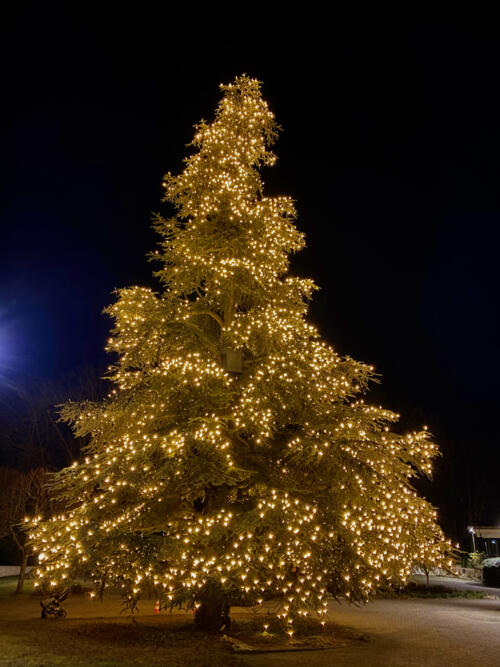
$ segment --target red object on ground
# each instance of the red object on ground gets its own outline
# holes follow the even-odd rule
[[[160,602],[158,599],[155,603],[154,612],[155,613],[160,613]]]

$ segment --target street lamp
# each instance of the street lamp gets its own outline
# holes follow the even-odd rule
[[[476,550],[475,539],[475,534],[474,527],[470,526],[468,528],[469,533],[470,533],[472,538],[473,552],[477,551]]]

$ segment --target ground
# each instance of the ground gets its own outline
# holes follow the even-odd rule
[[[222,640],[202,633],[195,633],[186,628],[192,621],[192,614],[154,614],[154,600],[145,601],[140,605],[139,624],[132,623],[123,613],[119,596],[109,596],[103,603],[89,599],[88,595],[73,595],[63,604],[68,613],[67,619],[40,619],[40,598],[32,596],[32,583],[28,582],[26,594],[14,596],[15,578],[9,577],[0,579],[0,665],[18,666],[25,665],[41,666],[58,665],[109,667],[117,665],[168,665],[172,667],[244,667],[245,663],[232,653]],[[173,627],[173,631],[166,634],[162,631],[166,625]]]
[[[191,620],[189,615],[153,615],[153,600],[141,604],[139,625],[135,625],[121,615],[119,598],[110,597],[102,604],[83,595],[71,597],[65,605],[68,611],[67,620],[39,620],[39,600],[31,596],[30,591],[20,597],[12,595],[14,579],[0,579],[0,665],[95,665],[99,667],[117,665],[163,665],[189,667],[209,666],[298,667],[307,663],[308,667],[332,665],[343,667],[429,667],[448,665],[455,667],[492,667],[500,664],[500,598],[500,589],[481,590],[490,595],[490,599],[386,599],[358,607],[330,603],[329,618],[339,624],[367,634],[368,640],[332,650],[290,653],[233,656],[224,643],[202,634],[179,629]],[[166,625],[178,627],[166,636],[161,630]],[[248,613],[243,610],[236,610],[236,615]],[[437,579],[436,583],[451,583]]]
[[[329,604],[329,618],[368,635],[371,640],[364,644],[328,651],[303,654],[292,654],[277,656],[259,655],[247,657],[247,664],[253,667],[301,667],[307,662],[308,667],[325,667],[330,664],[339,667],[489,667],[500,666],[500,600],[455,598],[451,599],[432,599],[380,600],[362,607]]]

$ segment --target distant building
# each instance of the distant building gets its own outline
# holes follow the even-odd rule
[[[500,550],[499,546],[500,540],[500,527],[482,526],[469,526],[469,532],[471,533],[475,550],[485,552],[488,557],[500,556]]]

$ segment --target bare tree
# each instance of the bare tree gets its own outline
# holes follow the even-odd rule
[[[70,400],[100,400],[104,391],[104,386],[95,369],[89,367],[56,380],[31,382],[28,389],[18,385],[3,392],[0,401],[0,465],[7,465],[23,470],[35,467],[42,467],[54,470],[70,465],[78,458],[82,441],[76,438],[69,427],[60,421],[58,406]]]
[[[31,549],[25,528],[25,518],[46,515],[49,508],[50,499],[45,486],[50,474],[45,468],[37,468],[24,472],[5,467],[0,467],[0,486],[2,493],[0,501],[0,538],[10,536],[15,543],[20,553],[20,571],[17,584],[16,593],[22,593],[26,572],[26,568]]]

